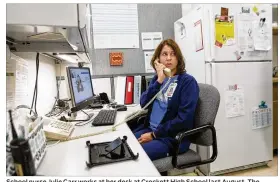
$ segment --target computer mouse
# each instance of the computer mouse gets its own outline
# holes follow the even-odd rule
[[[122,106],[120,106],[115,109],[118,111],[127,111],[127,107],[124,105]]]
[[[64,116],[63,116],[59,118],[60,121],[64,121],[67,122],[68,121],[66,117]]]
[[[115,104],[110,106],[115,109],[119,108],[123,106],[126,106],[124,105]]]

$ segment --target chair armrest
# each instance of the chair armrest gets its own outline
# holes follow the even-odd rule
[[[172,158],[172,162],[173,166],[179,169],[191,167],[201,165],[210,163],[216,160],[218,152],[217,147],[216,131],[214,126],[210,124],[206,124],[191,130],[185,131],[187,132],[182,132],[178,134],[177,135],[175,139],[177,140],[177,144],[175,147],[175,152]],[[177,160],[179,153],[179,147],[183,138],[199,133],[206,131],[208,129],[210,129],[211,130],[213,143],[212,144],[212,151],[213,149],[212,155],[210,158],[199,162],[195,162],[183,165],[179,165],[177,164]]]
[[[137,123],[141,122],[139,121],[146,118],[147,116],[148,115],[143,115],[139,117],[137,121]]]
[[[134,118],[127,122],[128,127],[133,131],[134,129],[138,127],[140,123],[145,123],[145,119],[147,116],[147,114],[143,114],[139,116],[138,116],[135,118]]]

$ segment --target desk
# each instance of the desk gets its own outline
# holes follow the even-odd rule
[[[160,174],[151,161],[127,125],[128,124],[125,124],[118,126],[116,131],[94,136],[60,143],[56,145],[48,147],[44,158],[37,171],[37,175],[56,176],[97,176],[101,177],[104,176],[108,177],[131,176],[160,176]],[[92,143],[97,143],[102,142],[111,141],[119,137],[123,137],[125,135],[128,137],[127,142],[131,148],[134,154],[139,153],[139,157],[136,161],[132,160],[116,163],[93,167],[88,169],[86,165],[86,161],[88,161],[88,149],[86,146],[86,141],[90,141]],[[111,128],[113,126],[106,126],[92,127],[90,122],[84,126],[76,127],[71,136],[75,136],[85,134],[101,131],[105,129]],[[128,107],[128,111],[117,112],[116,123],[120,122],[124,119],[127,114],[133,112],[140,107]],[[98,111],[95,111],[95,116],[97,115]]]

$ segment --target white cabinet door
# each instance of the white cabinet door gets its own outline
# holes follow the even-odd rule
[[[218,171],[242,166],[272,160],[272,126],[259,129],[252,129],[253,122],[252,121],[252,108],[260,105],[261,101],[265,101],[268,107],[272,108],[272,62],[256,62],[252,63],[248,62],[243,63],[216,63],[212,64],[212,84],[219,90],[221,98],[219,110],[216,118],[215,125],[217,132],[218,155],[217,160],[210,165],[210,172]],[[244,107],[245,115],[230,118],[226,116],[226,90],[230,85],[234,85],[236,84],[243,89],[244,97]]]

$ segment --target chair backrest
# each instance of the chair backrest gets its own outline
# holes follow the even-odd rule
[[[194,124],[194,128],[196,128],[203,125],[208,124],[214,125],[216,116],[217,114],[220,103],[220,94],[219,92],[214,86],[206,84],[199,83],[198,85],[200,90],[198,102],[195,113]],[[208,146],[212,144],[212,136],[211,131],[210,129],[206,131],[195,135],[190,138],[190,142],[194,143],[199,145]]]

